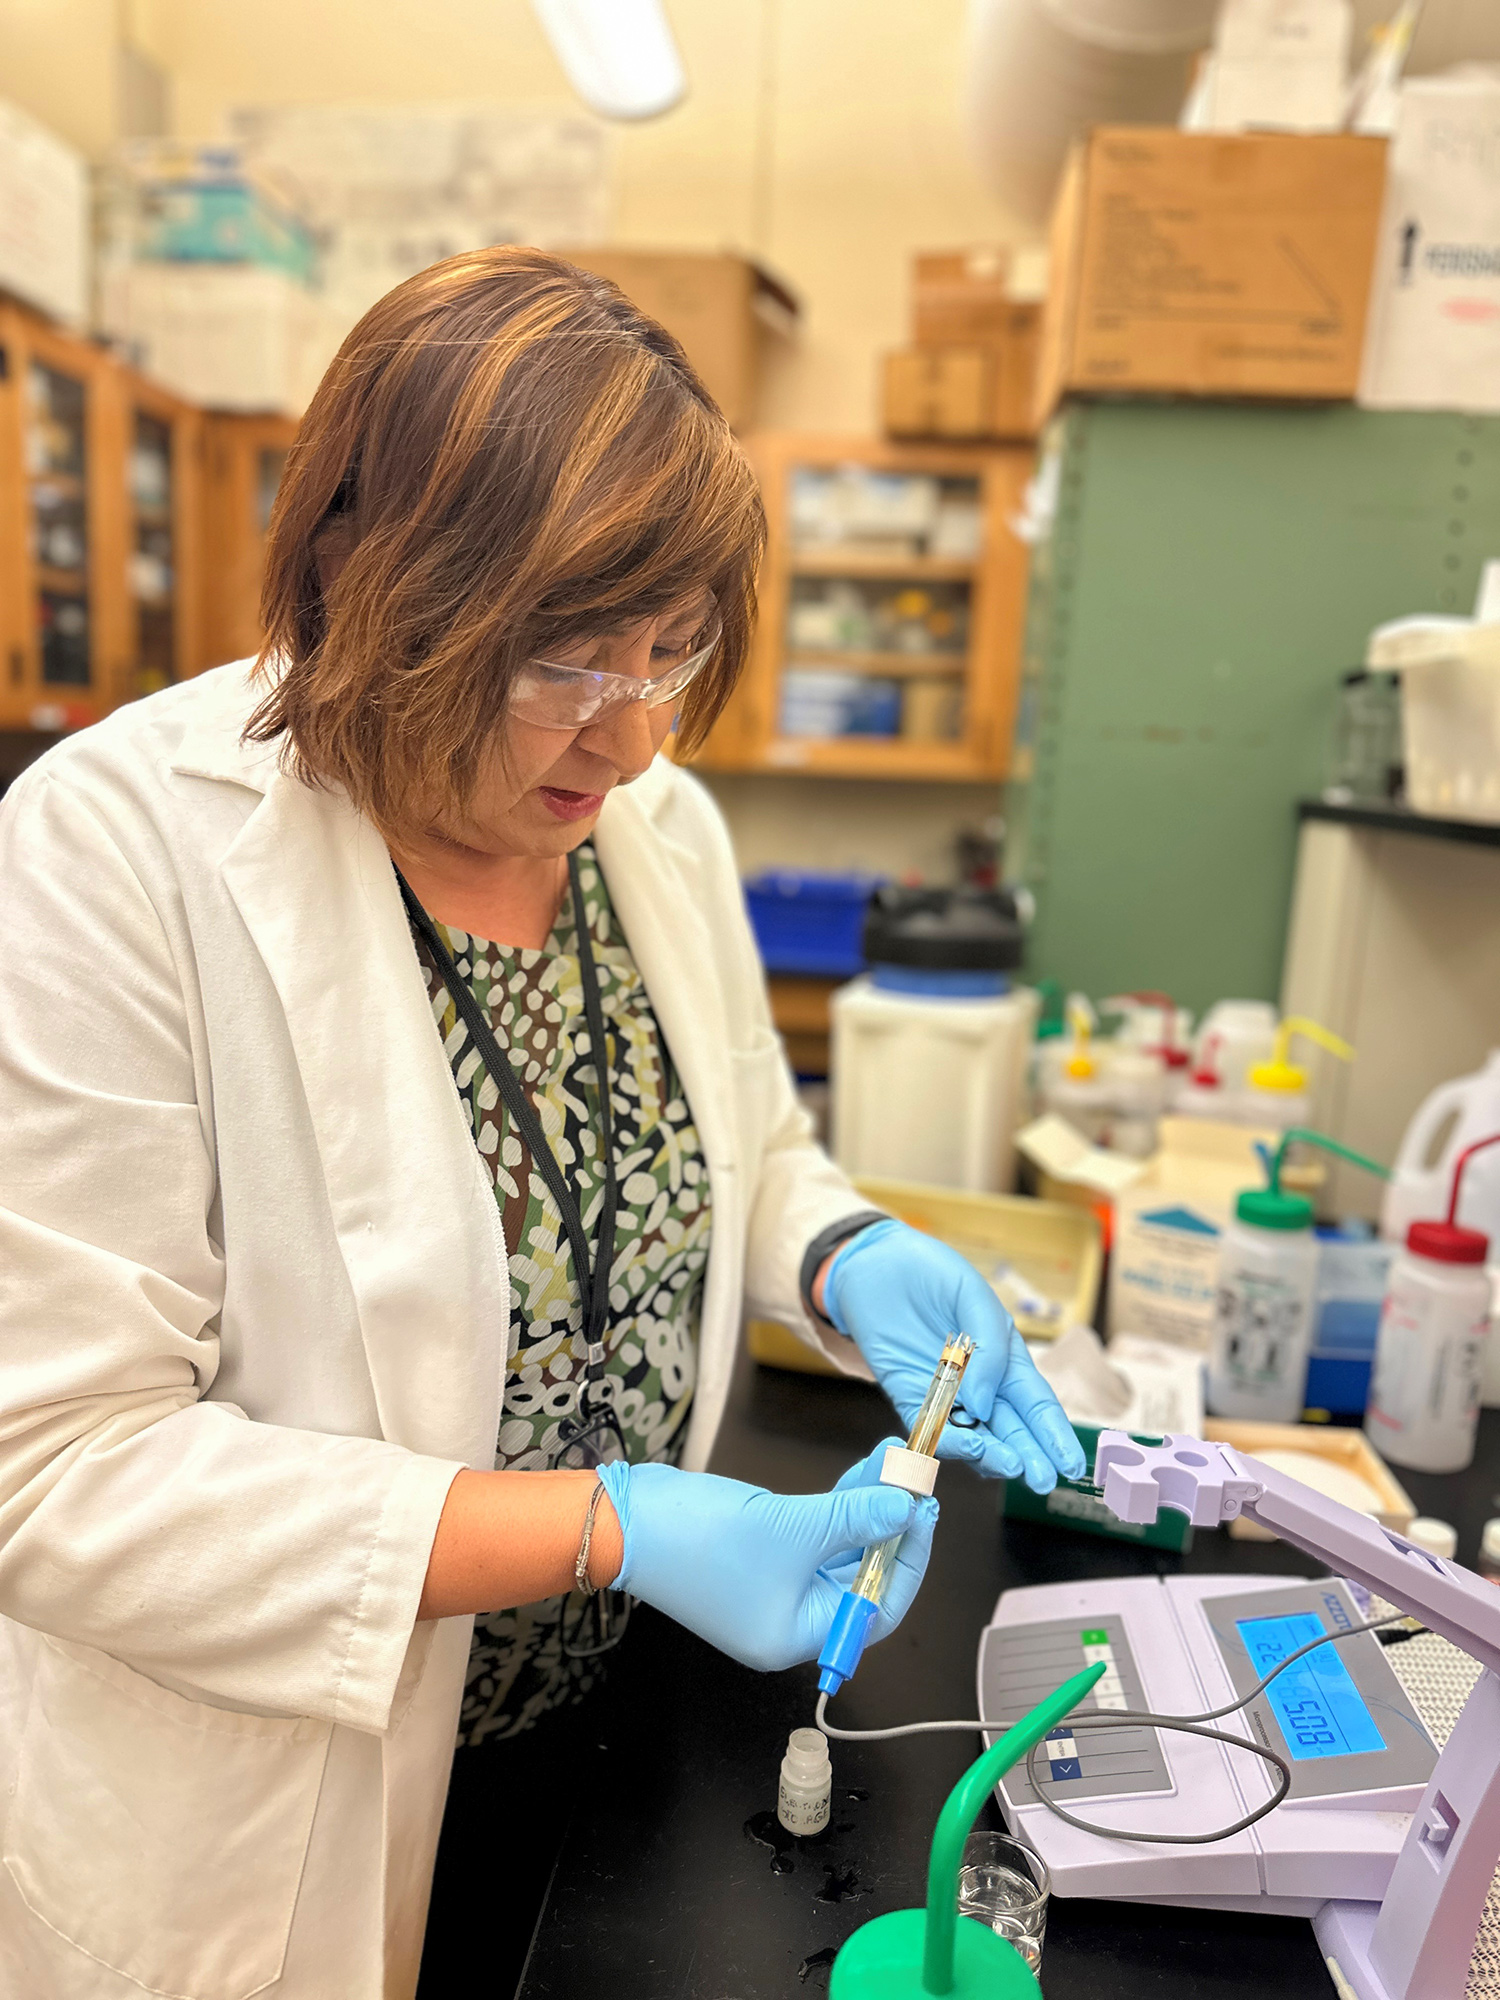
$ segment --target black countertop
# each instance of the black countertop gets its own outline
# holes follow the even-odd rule
[[[778,1853],[754,1837],[773,1829],[777,1774],[789,1730],[812,1722],[816,1669],[761,1676],[735,1665],[660,1616],[640,1608],[595,1711],[600,1752],[561,1854],[517,2000],[763,2000],[826,1991],[831,1953],[868,1917],[924,1902],[928,1842],[943,1800],[980,1745],[966,1734],[879,1745],[834,1744],[834,1820],[829,1834]],[[834,1713],[843,1726],[861,1727],[974,1713],[977,1641],[1002,1590],[1021,1584],[1158,1571],[1319,1573],[1316,1565],[1289,1548],[1200,1531],[1186,1557],[999,1518],[997,1489],[950,1465],[939,1482],[943,1514],[924,1591],[897,1634],[869,1652]],[[1308,1924],[1302,1921],[1054,1899],[1042,1967],[1047,2000],[1205,2000],[1232,1995],[1327,2000],[1332,1989]],[[786,1491],[818,1491],[894,1427],[882,1396],[864,1385],[761,1369],[743,1358],[712,1469]],[[1443,1479],[1401,1474],[1419,1509],[1451,1519],[1460,1530],[1459,1559],[1473,1564],[1482,1521],[1500,1511],[1500,1411],[1485,1412],[1479,1455],[1470,1473]]]
[[[1451,818],[1419,812],[1404,806],[1379,803],[1338,804],[1323,800],[1303,800],[1297,805],[1299,820],[1316,820],[1431,839],[1500,847],[1500,823]]]

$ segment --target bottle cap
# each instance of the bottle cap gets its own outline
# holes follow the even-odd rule
[[[1482,1232],[1447,1222],[1418,1221],[1411,1224],[1407,1232],[1406,1247],[1415,1254],[1438,1262],[1462,1265],[1483,1265],[1488,1255],[1489,1239]]]
[[[1457,1532],[1453,1525],[1437,1518],[1419,1516],[1413,1519],[1406,1531],[1406,1538],[1431,1554],[1450,1561],[1455,1557],[1457,1546]]]
[[[1311,1228],[1314,1212],[1312,1202],[1305,1196],[1266,1189],[1243,1191],[1237,1198],[1235,1211],[1238,1220],[1259,1228],[1288,1232]]]
[[[1493,1563],[1500,1564],[1500,1518],[1493,1518],[1485,1522],[1481,1535],[1480,1548],[1481,1556]]]
[[[1312,1040],[1344,1060],[1351,1059],[1354,1052],[1346,1042],[1304,1017],[1289,1016],[1282,1021],[1277,1029],[1271,1059],[1252,1065],[1247,1078],[1254,1089],[1273,1093],[1299,1093],[1307,1087],[1307,1071],[1288,1060],[1289,1043],[1293,1033]]]

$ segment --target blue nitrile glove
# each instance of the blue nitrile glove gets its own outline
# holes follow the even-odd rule
[[[837,1330],[855,1342],[904,1422],[910,1425],[920,1408],[946,1340],[961,1331],[975,1342],[957,1402],[980,1427],[945,1426],[938,1447],[939,1458],[969,1461],[986,1476],[1023,1477],[1035,1492],[1051,1491],[1059,1475],[1081,1477],[1087,1461],[1055,1394],[1034,1365],[1008,1312],[976,1269],[955,1250],[893,1218],[870,1225],[840,1246],[826,1275],[822,1308]]]
[[[871,1632],[872,1643],[894,1630],[915,1596],[925,1570],[938,1513],[937,1503],[878,1483],[888,1439],[843,1475],[831,1493],[790,1497],[721,1477],[655,1464],[609,1463],[598,1474],[619,1519],[625,1554],[615,1585],[647,1602],[747,1666],[767,1672],[816,1658],[865,1545],[905,1532],[906,1538]]]

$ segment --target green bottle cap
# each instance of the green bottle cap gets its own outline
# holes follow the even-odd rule
[[[958,1880],[964,1842],[982,1806],[999,1780],[1085,1698],[1106,1669],[1101,1661],[1081,1671],[1049,1695],[968,1768],[950,1794],[940,1814],[930,1850],[927,1908],[892,1912],[864,1924],[843,1945],[832,1968],[829,2000],[925,2000],[925,1996],[948,1995],[954,2000],[1039,2000],[1040,1986],[1017,1950],[986,1926],[957,1912]]]
[[[1236,1199],[1236,1215],[1239,1220],[1253,1226],[1276,1231],[1295,1231],[1312,1227],[1314,1213],[1312,1201],[1302,1195],[1267,1189],[1244,1191]]]

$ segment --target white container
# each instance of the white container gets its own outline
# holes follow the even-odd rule
[[[1480,1398],[1480,1359],[1489,1324],[1490,1286],[1484,1263],[1488,1242],[1480,1233],[1444,1223],[1416,1223],[1409,1233],[1407,1245],[1393,1267],[1381,1315],[1365,1434],[1384,1458],[1399,1466],[1437,1474],[1464,1470],[1473,1459]]]
[[[1244,1087],[1250,1066],[1271,1056],[1278,1024],[1277,1008],[1270,1002],[1255,1000],[1223,1000],[1215,1003],[1203,1017],[1194,1040],[1194,1071],[1216,1076],[1220,1088],[1235,1093]],[[1202,1115],[1223,1116],[1223,1110]]]
[[[1437,1221],[1445,1217],[1456,1161],[1465,1148],[1500,1131],[1500,1049],[1490,1052],[1482,1071],[1439,1085],[1421,1104],[1405,1132],[1381,1206],[1381,1234],[1389,1241],[1403,1244],[1412,1221]],[[1479,1155],[1465,1171],[1455,1220],[1500,1242],[1500,1147]]]
[[[790,1833],[804,1837],[820,1833],[829,1822],[832,1778],[828,1739],[817,1728],[802,1728],[792,1731],[779,1773],[777,1817],[783,1827]]]
[[[1397,670],[1402,676],[1402,724],[1406,790],[1409,805],[1418,812],[1485,822],[1500,822],[1500,624],[1477,624],[1460,620],[1408,619],[1375,632],[1366,653],[1368,665]]]
[[[91,225],[91,190],[87,163],[82,155],[13,104],[0,102],[0,288],[71,324],[81,323],[87,314]]]
[[[888,990],[864,975],[836,991],[832,1000],[831,1122],[834,1157],[845,1172],[989,1192],[1010,1192],[1015,1176],[1014,1134],[1022,1120],[1026,1066],[1038,1008],[1036,992],[1021,987],[991,998],[951,998]]]
[[[1208,1376],[1207,1408],[1214,1416],[1280,1422],[1296,1422],[1304,1407],[1307,1364],[1312,1339],[1319,1258],[1311,1204],[1305,1197],[1258,1189],[1238,1196],[1234,1218],[1222,1240]]]

